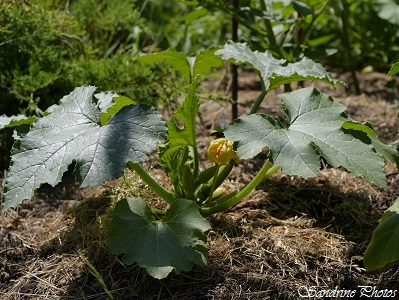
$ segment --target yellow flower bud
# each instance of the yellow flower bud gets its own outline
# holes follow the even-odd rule
[[[225,165],[229,163],[231,159],[238,160],[238,156],[237,155],[233,149],[233,142],[228,140],[224,138],[218,138],[220,139],[212,140],[210,143],[208,147],[208,156],[210,160],[214,163],[221,165]]]

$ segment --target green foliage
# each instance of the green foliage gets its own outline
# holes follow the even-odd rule
[[[196,2],[211,12],[222,12],[235,19],[240,26],[240,33],[239,38],[249,43],[252,48],[260,50],[269,50],[277,57],[286,59],[291,62],[300,59],[305,53],[309,56],[324,56],[333,54],[328,48],[323,51],[313,52],[308,50],[313,50],[313,46],[309,41],[309,34],[311,31],[314,23],[324,9],[328,1],[238,1],[238,6],[237,10],[230,1],[226,0],[222,1],[216,0],[204,0]],[[322,45],[319,41],[318,48]]]
[[[127,264],[137,263],[146,269],[151,276],[160,279],[165,278],[174,268],[177,273],[191,270],[193,262],[199,265],[206,265],[207,251],[205,247],[206,237],[204,232],[210,228],[210,224],[199,212],[198,207],[194,202],[178,198],[160,219],[151,210],[144,200],[135,198],[128,198],[117,203],[115,209],[108,215],[113,218],[108,236],[109,247],[114,254],[124,254],[122,261]]]
[[[16,114],[21,112],[31,114],[35,112],[40,99],[48,106],[53,103],[50,86],[58,84],[65,70],[64,65],[59,62],[68,58],[80,51],[80,42],[75,33],[79,33],[71,17],[64,13],[45,9],[36,4],[27,5],[18,0],[15,4],[7,3],[0,5],[0,23],[3,24],[0,30],[0,68],[3,72],[0,76],[0,96],[2,100],[0,104],[0,113]],[[60,30],[63,23],[64,29]]]
[[[213,46],[225,43],[226,39],[226,29],[229,25],[229,21],[223,13],[208,14],[196,12],[196,9],[192,9],[190,4],[180,0],[171,0],[167,1],[159,0],[144,1],[141,7],[142,16],[148,20],[148,25],[153,34],[149,39],[147,49],[153,51],[172,48],[192,56],[196,55],[201,51]]]
[[[0,115],[9,116],[23,114],[30,116],[41,116],[45,110],[74,88],[84,84],[97,86],[102,90],[113,90],[124,96],[134,99],[136,103],[147,103],[163,110],[174,105],[182,90],[182,80],[166,66],[150,66],[132,62],[140,50],[151,45],[158,46],[147,38],[154,36],[148,26],[149,22],[140,12],[141,4],[136,1],[126,0],[120,1],[108,0],[94,1],[90,0],[78,1],[33,1],[5,1],[0,7],[0,66]],[[7,169],[9,158],[5,155],[0,157],[0,169]],[[11,147],[10,143],[0,142],[1,152],[7,153]],[[9,132],[3,132],[1,138],[8,141]]]
[[[330,1],[328,7],[317,21],[315,25],[316,31],[312,32],[311,38],[317,38],[318,36],[331,35],[332,37],[328,43],[329,47],[335,48],[338,50],[337,54],[328,60],[329,65],[349,70],[352,65],[354,70],[358,70],[367,66],[371,66],[375,69],[388,69],[391,62],[398,59],[399,55],[399,49],[398,44],[399,40],[398,25],[396,24],[397,18],[386,19],[382,13],[385,9],[381,4],[384,2],[395,2],[393,1],[356,0],[341,0],[337,1]]]
[[[187,83],[191,83],[191,70],[190,65],[185,54],[181,52],[177,52],[172,49],[152,54],[144,54],[138,57],[137,60],[148,64],[163,63],[174,66],[176,71],[178,71]]]
[[[75,16],[80,25],[85,32],[83,40],[89,48],[89,52],[95,55],[96,58],[108,57],[120,50],[126,51],[131,50],[137,51],[146,44],[143,40],[143,36],[151,35],[151,31],[146,24],[146,20],[142,18],[135,0],[102,1],[88,0],[81,0],[79,1],[72,1],[69,8],[71,14]]]
[[[317,176],[317,172],[320,167],[320,156],[324,157],[328,163],[335,167],[343,167],[357,175],[362,175],[371,182],[381,187],[386,186],[386,181],[382,158],[375,151],[370,140],[362,129],[353,127],[351,131],[342,129],[344,123],[348,120],[344,113],[346,108],[328,96],[319,92],[313,88],[305,88],[294,92],[281,95],[280,97],[285,107],[283,114],[286,123],[286,127],[276,118],[260,114],[245,115],[239,118],[226,128],[225,135],[228,139],[237,142],[237,154],[244,159],[251,158],[262,151],[263,147],[268,147],[270,151],[271,162],[281,167],[282,171],[292,175],[298,175],[306,178]]]
[[[69,66],[72,73],[66,74],[69,84],[73,86],[79,86],[84,84],[93,85],[104,91],[113,90],[119,94],[135,100],[136,103],[143,103],[152,105],[160,109],[164,109],[175,104],[183,89],[183,81],[175,73],[170,71],[168,67],[160,65],[156,66],[147,66],[135,61],[131,55],[123,54],[117,54],[110,57],[99,59],[84,58],[71,62]]]
[[[238,9],[234,8],[230,0],[200,0],[194,2],[198,9],[197,14],[192,15],[191,19],[195,17],[201,18],[205,9],[211,14],[221,13],[236,20],[239,25],[239,39],[245,41],[254,49],[271,51],[275,57],[283,58],[290,62],[294,62],[305,56],[314,59],[318,59],[345,70],[354,70],[370,65],[376,69],[385,68],[393,60],[399,57],[397,21],[393,16],[398,7],[397,0],[347,0],[329,1],[307,0],[287,1],[283,0],[265,1],[256,1],[242,0],[238,1]],[[194,1],[185,1],[190,4]]]
[[[364,264],[367,270],[371,272],[380,272],[385,270],[390,267],[398,261],[399,261],[399,253],[398,248],[399,238],[399,197],[393,204],[392,206],[385,211],[377,227],[374,232],[371,240],[364,255]]]
[[[230,21],[227,16],[218,11],[212,14],[207,13],[198,18],[189,22],[187,22],[189,16],[185,16],[185,35],[181,36],[184,38],[181,43],[181,49],[186,53],[193,55],[198,54],[199,52],[212,47],[224,44],[230,35],[228,31]]]
[[[18,1],[14,4],[8,1],[0,7],[0,22],[5,25],[0,29],[0,69],[5,71],[0,74],[0,114],[11,115],[21,113],[32,115],[39,115],[74,87],[84,84],[96,85],[103,90],[116,90],[121,94],[135,99],[141,103],[148,103],[161,108],[172,104],[180,93],[181,88],[180,83],[168,69],[160,66],[150,67],[131,62],[139,50],[153,43],[146,38],[153,34],[146,25],[147,21],[140,13],[139,7],[135,0],[112,1],[82,0],[84,1],[71,1],[69,6],[62,2],[40,1]]]

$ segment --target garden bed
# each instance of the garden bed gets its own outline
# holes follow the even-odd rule
[[[208,233],[209,258],[207,267],[196,267],[188,273],[172,274],[166,279],[156,280],[137,266],[126,266],[108,251],[104,231],[108,222],[104,216],[118,195],[134,193],[150,194],[133,174],[127,174],[133,183],[128,187],[119,180],[110,181],[103,187],[78,190],[70,176],[66,175],[62,184],[55,187],[43,186],[32,200],[0,216],[0,299],[109,299],[109,293],[116,299],[296,299],[310,289],[320,290],[355,290],[358,297],[362,286],[369,286],[378,290],[395,290],[399,277],[397,267],[380,274],[367,274],[362,264],[362,256],[381,215],[399,195],[397,170],[393,164],[386,164],[387,188],[382,190],[343,170],[331,168],[325,164],[317,177],[306,180],[279,172],[258,187],[248,198],[226,213],[214,215],[209,219],[213,228]],[[364,93],[358,96],[343,87],[334,90],[328,86],[317,84],[318,88],[348,107],[348,115],[358,121],[370,120],[383,142],[391,142],[397,139],[398,130],[397,117],[398,92],[396,87],[387,88],[388,79],[383,73],[359,74]],[[210,166],[206,161],[207,131],[230,121],[229,104],[204,99],[200,108],[202,118],[198,122],[198,141],[204,164]],[[235,167],[226,184],[226,189],[234,190],[249,182],[262,165],[265,157],[261,155]],[[258,94],[259,81],[254,73],[241,74],[239,98],[242,103],[253,104]],[[260,111],[269,114],[279,113],[281,106],[275,93],[269,93]],[[151,159],[148,166],[160,182],[168,180],[157,168],[156,161]],[[217,85],[215,79],[203,83],[206,91],[213,91]],[[239,115],[246,112],[246,106],[240,106]],[[349,77],[343,74],[342,79],[349,83]]]

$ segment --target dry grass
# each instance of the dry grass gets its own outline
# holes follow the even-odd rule
[[[391,288],[397,284],[398,275],[392,270],[382,275],[367,275],[363,269],[361,254],[377,216],[373,216],[370,204],[381,196],[380,192],[361,179],[340,170],[326,168],[317,178],[306,181],[279,173],[253,193],[249,199],[228,212],[211,217],[212,230],[208,232],[209,261],[206,267],[196,267],[190,272],[182,274],[172,274],[166,279],[159,281],[149,277],[140,267],[123,265],[119,259],[108,252],[105,234],[107,220],[104,216],[119,194],[134,196],[135,185],[143,184],[132,174],[127,174],[130,184],[113,182],[111,188],[84,191],[85,196],[96,195],[83,201],[65,200],[51,210],[53,203],[47,204],[38,198],[23,205],[18,211],[11,211],[1,216],[2,259],[1,298],[6,300],[10,299],[110,299],[107,291],[116,299],[296,299],[298,286],[308,286],[352,288],[365,284]],[[228,182],[227,188],[233,189],[242,184],[238,180]],[[43,216],[34,212],[40,207],[50,210]],[[118,194],[114,197],[99,195],[111,190]],[[341,184],[348,181],[348,185]]]

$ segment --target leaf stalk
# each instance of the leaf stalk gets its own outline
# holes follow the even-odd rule
[[[258,97],[250,112],[250,114],[253,114],[257,112],[266,95],[268,92],[268,90],[264,89],[263,89],[261,93]],[[263,86],[263,83],[262,84]]]
[[[211,186],[210,192],[209,195],[207,202],[209,202],[210,203],[212,199],[216,184],[216,183],[219,173],[220,166],[217,163],[216,165],[217,166],[216,168],[213,179]]]
[[[200,209],[202,216],[209,216],[216,213],[226,210],[237,204],[246,197],[263,181],[269,178],[281,168],[278,166],[274,166],[268,159],[258,173],[252,180],[252,181],[239,191],[226,196],[220,199],[216,205],[208,207],[201,207]]]
[[[127,166],[130,170],[135,171],[146,184],[159,196],[163,199],[169,204],[173,204],[175,200],[175,196],[171,193],[166,190],[161,186],[149,175],[147,173],[140,165],[136,163],[129,162],[128,161]]]

